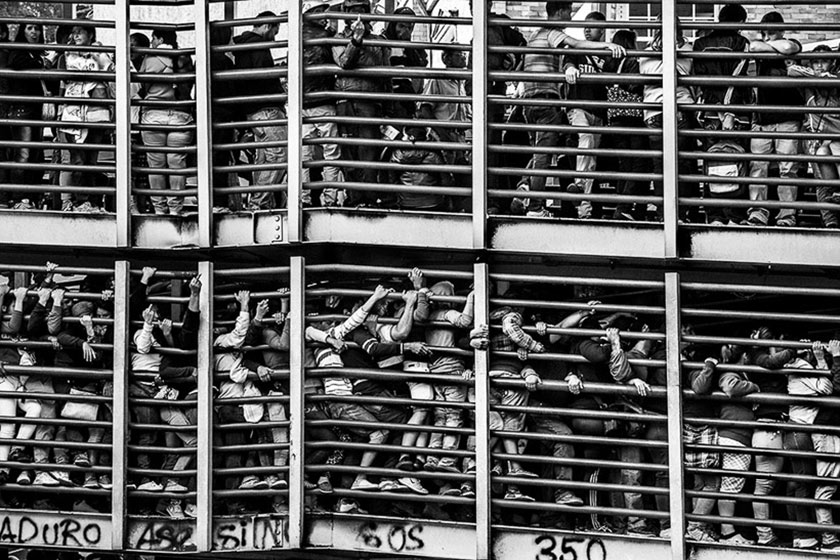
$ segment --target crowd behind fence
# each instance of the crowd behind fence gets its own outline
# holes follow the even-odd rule
[[[836,417],[840,338],[835,289],[697,282],[687,273],[679,287],[682,301],[676,309],[661,278],[529,275],[494,271],[484,280],[467,268],[427,269],[312,263],[305,268],[305,293],[295,295],[289,266],[215,269],[209,295],[199,274],[146,267],[130,271],[125,301],[115,300],[114,269],[60,267],[49,262],[44,266],[0,265],[3,298],[0,495],[6,508],[109,512],[114,478],[124,479],[129,516],[197,517],[198,472],[212,469],[212,515],[289,514],[290,476],[293,377],[301,376],[304,497],[305,512],[395,516],[475,525],[478,509],[476,477],[487,471],[492,506],[488,518],[494,529],[529,526],[669,539],[672,501],[668,420],[680,413],[688,541],[830,550],[839,542],[834,518],[838,455]],[[669,378],[669,313],[681,323],[677,341],[682,410],[673,410],[665,396]],[[207,465],[199,462],[199,410],[202,385],[212,387],[211,444]],[[114,442],[114,385],[122,383],[127,394],[127,439]],[[478,414],[487,414],[489,463],[479,463]],[[126,445],[125,475],[111,472],[113,445]],[[123,356],[115,353],[115,331],[128,333]],[[304,313],[294,325],[291,308],[296,297]],[[114,379],[116,363],[125,364],[125,382]],[[212,298],[212,317],[201,315],[207,298]],[[489,299],[478,295],[481,281],[488,281]],[[204,355],[209,371],[198,369]]]
[[[573,3],[525,2],[527,16],[511,17],[487,5],[486,52],[474,52],[468,32],[475,15],[426,13],[410,3],[385,14],[368,0],[306,1],[300,5],[301,41],[289,41],[289,13],[232,11],[237,16],[210,20],[208,34],[195,33],[195,24],[130,20],[130,61],[96,40],[97,32],[114,27],[114,22],[83,19],[47,20],[23,13],[0,24],[0,204],[17,210],[113,211],[118,174],[111,154],[131,143],[131,212],[178,216],[194,211],[202,180],[212,183],[213,212],[250,212],[287,208],[289,165],[301,165],[302,207],[368,207],[395,210],[471,213],[476,149],[485,152],[488,215],[662,222],[666,201],[663,141],[673,133],[663,128],[663,103],[671,97],[678,105],[678,220],[690,224],[837,227],[836,62],[832,22],[814,22],[805,8],[794,22],[785,7],[723,5],[713,21],[677,21],[676,45],[664,45],[659,4],[646,3],[649,20],[608,19],[604,13],[573,14]],[[474,65],[486,69],[486,146],[472,145]],[[115,80],[124,64],[129,64],[131,111],[128,137],[115,137]],[[208,171],[201,171],[196,127],[203,118],[212,129]],[[674,91],[662,80],[669,46],[676,54]],[[300,48],[301,71],[287,71],[289,45]],[[290,91],[300,88],[299,115],[288,118]],[[208,64],[208,83],[197,84],[196,62]],[[300,143],[299,161],[288,162],[289,138]],[[206,35],[208,44],[183,48],[178,42]],[[803,45],[796,37],[822,31],[823,40]],[[205,94],[209,101],[206,115],[199,100]],[[289,122],[300,123],[301,129],[289,132]]]

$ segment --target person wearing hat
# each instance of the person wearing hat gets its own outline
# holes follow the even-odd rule
[[[340,159],[342,154],[341,147],[337,144],[326,143],[314,145],[305,141],[317,138],[335,138],[339,136],[338,124],[331,120],[324,122],[308,122],[310,118],[325,117],[336,117],[336,103],[329,99],[312,97],[316,94],[335,91],[336,77],[332,74],[318,74],[305,77],[303,81],[303,110],[302,137],[304,141],[302,148],[302,161],[307,162],[319,159],[316,152],[320,152],[321,158],[327,162],[332,162]],[[303,62],[305,67],[321,65],[330,65],[334,63],[332,49],[329,45],[313,44],[311,42],[332,37],[336,34],[330,20],[326,18],[326,13],[330,7],[329,0],[305,0],[302,6],[304,16],[302,29],[303,41]],[[325,165],[321,170],[322,180],[332,185],[325,186],[320,195],[320,201],[325,206],[343,206],[347,192],[336,185],[344,180],[340,168],[334,165]],[[302,181],[307,184],[310,180],[310,169],[304,165],[302,172]],[[308,189],[304,189],[304,205],[311,205],[311,196]],[[319,14],[324,17],[315,19]]]
[[[359,15],[338,37],[348,42],[333,47],[333,56],[336,63],[342,70],[349,70],[369,68],[384,68],[390,65],[391,48],[367,44],[371,40],[385,40],[382,36],[373,34],[368,20],[363,21],[361,16],[371,13],[371,0],[343,0],[342,12]],[[378,101],[355,99],[340,99],[337,104],[337,114],[341,117],[354,117],[362,121],[339,125],[340,136],[364,140],[380,140],[382,136],[380,128],[383,111],[382,103]],[[392,92],[391,82],[388,78],[339,75],[336,82],[336,90],[342,92],[383,93]],[[371,143],[357,146],[346,146],[343,151],[343,158],[360,162],[374,162],[379,160],[380,149]],[[346,179],[352,182],[377,183],[377,170],[348,167],[345,173]],[[357,205],[375,202],[377,194],[355,190],[348,193],[348,205]]]

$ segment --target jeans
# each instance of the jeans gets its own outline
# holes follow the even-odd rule
[[[816,464],[817,477],[826,478],[826,483],[819,484],[816,488],[814,496],[816,500],[833,501],[837,489],[837,480],[840,476],[840,462],[833,460],[824,461],[817,459]],[[816,453],[840,453],[840,436],[814,433],[810,436]],[[817,507],[816,512],[817,523],[827,525],[833,525],[833,509]],[[838,541],[837,533],[825,531],[822,535],[822,542],[824,546]]]
[[[434,407],[434,426],[454,428],[461,428],[464,424],[462,410],[457,408]],[[451,402],[465,402],[467,395],[467,388],[462,385],[434,385],[435,400]],[[434,449],[454,450],[458,448],[460,443],[460,434],[442,434],[438,432],[431,434],[428,447]],[[439,463],[455,466],[455,458],[446,456],[440,459]]]
[[[785,432],[783,440],[784,450],[803,451],[813,453],[814,450],[810,433],[801,432]],[[790,457],[790,474],[812,476],[816,475],[815,463],[812,457]],[[813,523],[815,519],[814,508],[806,505],[787,505],[787,515],[789,519],[796,522]],[[813,483],[792,480],[787,482],[786,495],[794,498],[808,499],[813,496]],[[794,529],[793,534],[794,540],[813,539],[812,533]]]
[[[255,148],[254,165],[272,166],[272,168],[252,172],[252,185],[276,187],[282,184],[286,175],[287,152],[285,148],[281,146]],[[255,142],[264,143],[272,143],[287,140],[287,132],[286,127],[275,124],[270,124],[265,126],[253,125],[252,130]],[[248,210],[254,210],[273,209],[277,206],[274,193],[270,191],[254,193],[249,194]],[[253,122],[278,120],[284,118],[284,112],[278,107],[268,107],[247,115],[247,120]]]
[[[324,143],[320,144],[306,144],[307,140],[316,139],[335,138],[339,136],[338,125],[334,122],[328,122],[310,123],[304,122],[302,126],[302,138],[304,142],[302,149],[302,161],[307,162],[316,160],[320,154],[324,161],[329,162],[341,159],[341,147],[337,144]],[[341,189],[335,186],[323,188],[320,202],[325,206],[341,206],[346,195]],[[322,105],[301,110],[304,120],[313,117],[334,117],[336,113],[335,105]],[[343,182],[343,176],[340,169],[333,165],[325,165],[322,169],[322,177],[325,182],[334,183]],[[301,180],[305,183],[310,181],[310,168],[303,167]],[[304,199],[309,198],[309,192],[305,191]]]
[[[830,141],[812,140],[807,142],[808,154],[823,156],[840,156],[840,141]],[[824,180],[837,182],[840,178],[840,165],[832,163],[811,163],[815,178]],[[816,198],[818,202],[829,202],[832,196],[840,192],[840,186],[816,186]],[[833,210],[820,210],[823,226],[837,228],[840,224],[840,213]]]
[[[799,139],[792,138],[752,138],[750,142],[750,153],[763,155],[767,154],[796,155],[800,153]],[[754,124],[751,129],[755,132],[776,132],[796,134],[800,131],[801,123],[796,121],[783,122],[783,123],[763,125]],[[750,166],[750,177],[754,179],[767,178],[770,165],[770,161],[751,161]],[[796,179],[799,166],[799,162],[787,161],[780,161],[779,166],[780,178]],[[749,185],[749,195],[751,201],[766,201],[768,197],[768,185],[755,183]],[[753,206],[749,211],[749,218],[751,222],[767,225],[769,220],[769,209]],[[780,201],[797,201],[798,187],[794,185],[779,185],[777,192]],[[776,217],[777,224],[796,225],[796,209],[780,209]]]
[[[566,117],[553,106],[527,106],[523,108],[523,118],[527,124],[556,126],[566,124]],[[537,130],[529,132],[531,146],[539,148],[554,148],[562,145],[562,138],[559,132],[552,130]],[[549,168],[552,160],[551,153],[534,153],[528,165],[528,169],[544,170]],[[530,176],[526,175],[523,180],[528,179],[531,191],[538,192],[545,191],[546,176]],[[538,198],[531,198],[527,211],[539,211],[545,208],[546,199]]]
[[[649,441],[668,442],[668,437],[667,426],[663,423],[653,422],[649,425],[644,438]],[[668,452],[667,448],[651,447],[648,451],[654,464],[668,467]],[[667,469],[655,471],[654,478],[655,487],[665,489],[669,488],[669,474]],[[657,494],[655,497],[655,503],[657,511],[662,512],[670,512],[670,503],[668,494]],[[670,527],[670,518],[660,520],[660,529],[664,530]]]
[[[541,434],[566,436],[573,434],[568,424],[555,416],[542,414],[535,414],[531,416],[534,431]],[[542,441],[541,445],[545,452],[557,458],[575,458],[574,448],[570,443],[557,441]],[[545,476],[564,481],[572,481],[572,467],[561,465],[547,465],[545,468],[547,472]],[[556,488],[553,493],[556,500],[570,489],[566,488]],[[545,408],[548,406],[540,402],[532,400],[531,406]]]
[[[197,411],[194,407],[186,408],[180,407],[161,407],[160,412],[161,420],[171,426],[197,426]],[[166,433],[166,446],[173,448],[181,446],[187,448],[195,448],[197,444],[197,431],[177,431]],[[162,465],[163,470],[182,471],[188,468],[194,457],[194,453],[184,453],[182,454],[167,454]],[[196,401],[197,396],[193,394],[188,396],[186,400]]]
[[[603,120],[583,108],[572,108],[566,111],[570,126],[585,128],[592,127],[599,127],[603,125]],[[600,134],[584,132],[578,132],[578,148],[583,150],[596,149],[600,146],[601,138]],[[596,159],[594,155],[577,155],[576,162],[576,172],[591,172],[596,170]],[[574,181],[582,193],[589,194],[593,192],[594,179],[589,178],[579,178]],[[592,214],[592,204],[588,201],[581,201],[578,206],[578,216],[583,219],[590,218]]]
[[[179,128],[194,122],[192,116],[185,112],[177,110],[150,109],[143,112],[141,120],[142,124],[153,125],[162,129],[142,131],[141,135],[144,145],[148,148],[160,147],[173,148],[182,148],[192,145],[194,137],[193,131]],[[152,169],[183,169],[187,167],[187,154],[182,152],[172,153],[149,151],[147,155],[148,166]],[[186,175],[159,175],[150,173],[148,177],[150,189],[163,191],[167,189],[167,181],[171,191],[183,191],[186,185]],[[183,196],[152,196],[151,198],[156,214],[166,214],[179,215],[183,213]]]
[[[643,218],[646,205],[634,202],[635,197],[648,195],[650,188],[650,181],[634,179],[619,179],[616,186],[617,194],[626,196],[627,200],[621,202],[617,205],[614,216],[617,219],[621,219],[621,214],[627,214],[638,220]],[[623,173],[649,173],[653,164],[651,160],[634,154],[618,154],[618,172]],[[642,134],[626,135],[617,133],[614,137],[614,149],[621,151],[633,151],[649,149],[649,138]],[[632,119],[626,120],[619,119],[611,125],[622,127],[638,127],[642,123]]]
[[[367,119],[367,123],[355,123],[341,124],[338,128],[340,135],[345,138],[353,138],[361,140],[380,140],[382,136],[379,122],[382,117],[382,104],[356,100],[340,101],[335,108],[337,116],[358,117]],[[342,150],[343,159],[359,162],[378,162],[381,151],[377,146],[365,144],[357,146],[345,146]],[[378,172],[374,169],[364,169],[356,167],[347,167],[345,173],[345,180],[352,182],[360,182],[374,184],[378,182]],[[347,195],[347,204],[352,206],[360,204],[374,202],[377,198],[377,194],[360,191],[350,191]]]
[[[752,447],[759,448],[777,450],[783,449],[783,440],[782,431],[772,430],[772,426],[768,426],[768,429],[756,429],[753,434]],[[768,455],[755,455],[756,469],[759,472],[778,473],[782,472],[784,461],[783,457]],[[776,484],[774,479],[756,479],[754,496],[764,496],[772,494]],[[770,520],[770,506],[767,502],[754,501],[752,505],[755,519],[760,520]],[[772,528],[765,526],[757,526],[756,530],[759,538],[759,542],[767,542],[773,538],[774,532]]]
[[[61,163],[66,166],[95,166],[98,161],[99,152],[95,150],[83,149],[63,149],[61,153]],[[69,170],[64,169],[59,173],[59,186],[95,186],[95,181],[92,176],[93,172],[75,169]],[[88,129],[83,143],[92,144],[102,143],[105,138],[105,131],[101,129]],[[78,205],[89,199],[89,194],[73,193],[61,193],[62,206],[75,200]],[[64,143],[72,143],[76,141],[76,136],[59,130],[59,142]]]
[[[699,197],[699,185],[695,182],[679,181],[678,190],[678,197]],[[681,156],[678,160],[678,173],[682,175],[697,174],[697,161]],[[696,140],[684,135],[678,135],[678,151],[691,151],[697,149]],[[677,124],[678,130],[685,130],[691,128],[693,124],[693,118],[688,117],[683,113],[678,113]],[[651,150],[662,151],[664,139],[662,135],[648,136]],[[646,128],[662,130],[662,116],[658,115],[645,120]],[[696,220],[696,208],[687,207],[678,211],[679,216],[687,221]],[[663,172],[663,160],[661,156],[655,156],[653,160],[653,173],[661,175]],[[664,191],[662,179],[653,181],[653,196],[663,197]],[[658,204],[656,214],[656,219],[661,222],[663,218],[663,205]]]

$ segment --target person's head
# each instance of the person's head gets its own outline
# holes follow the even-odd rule
[[[306,15],[325,14],[329,11],[330,7],[328,0],[305,0],[302,5],[302,12]],[[329,24],[329,20],[325,17],[320,19],[312,20],[307,19],[306,22],[317,26],[326,28]]]
[[[603,40],[605,35],[605,28],[601,27],[584,27],[584,38],[589,41],[599,42]],[[603,22],[607,20],[603,13],[597,11],[593,11],[586,16],[585,21],[590,22]]]
[[[151,46],[155,48],[162,45],[166,45],[177,50],[178,46],[176,33],[175,30],[158,28],[152,31]]]
[[[404,137],[406,140],[414,142],[427,140],[427,131],[426,127],[416,126],[406,126],[403,130]]]
[[[443,52],[441,60],[447,68],[466,68],[466,55],[464,51],[456,50],[447,50]]]
[[[572,2],[549,0],[545,6],[547,17],[550,20],[566,21],[571,19],[572,9]]]
[[[95,313],[93,316],[94,319],[110,319],[112,316],[112,312],[102,301],[95,303]],[[94,332],[101,337],[106,335],[106,334],[110,325],[102,323],[96,324],[95,322],[94,327]]]
[[[628,50],[636,49],[637,37],[636,33],[634,31],[627,29],[622,29],[617,31],[616,31],[612,38],[612,42],[621,46]]]
[[[406,41],[409,41],[413,32],[414,26],[413,18],[402,21],[391,21],[386,28],[385,36],[391,39]],[[397,9],[393,15],[416,16],[415,12],[410,8],[404,7]]]
[[[267,22],[256,23],[253,28],[253,32],[261,36],[267,40],[273,40],[279,32],[280,24],[276,21],[265,21]],[[276,18],[277,16],[273,11],[263,11],[257,15],[257,19],[266,18]]]
[[[72,34],[73,26],[69,25],[62,24],[57,27],[55,36],[56,44],[61,45],[70,44],[72,41]]]
[[[72,28],[70,38],[71,44],[78,46],[85,46],[90,45],[96,41],[96,32],[95,27],[87,25],[74,25]]]
[[[772,11],[765,14],[759,23],[766,24],[784,24],[784,17],[777,11]],[[762,40],[767,41],[778,40],[784,38],[784,30],[780,29],[766,29],[761,31]]]
[[[718,14],[718,23],[742,23],[746,22],[747,16],[746,10],[739,4],[727,4],[721,8]]]
[[[342,7],[342,11],[346,13],[369,14],[371,11],[371,4],[370,0],[343,0]]]
[[[693,343],[683,339],[686,337],[695,336],[695,331],[693,326],[689,324],[681,324],[681,330],[680,347],[681,351],[687,354],[691,353],[693,349]]]
[[[657,28],[649,45],[654,50],[661,51],[662,47],[662,30]],[[676,35],[677,33],[676,41],[678,46],[681,46],[686,42],[682,32],[681,22],[679,18],[676,18]],[[660,24],[662,20],[661,15],[655,20]]]
[[[44,44],[44,38],[43,25],[39,24],[27,23],[25,24],[19,24],[14,42],[32,44],[37,43]]]
[[[810,60],[810,65],[814,70],[814,71],[819,73],[826,72],[830,72],[834,64],[834,60],[830,58],[815,58]],[[817,45],[812,51],[813,53],[826,52],[832,52],[831,48],[827,45]]]

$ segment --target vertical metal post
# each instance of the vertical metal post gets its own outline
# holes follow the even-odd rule
[[[116,226],[116,247],[128,247],[131,243],[130,202],[132,186],[130,124],[131,109],[130,76],[130,2],[115,2],[115,96],[117,101],[114,106],[115,138],[116,191],[115,196]]]
[[[290,413],[289,501],[289,545],[291,549],[302,549],[304,544],[304,428],[304,350],[305,258],[296,256],[291,258],[290,267],[290,401],[289,409]]]
[[[212,413],[213,403],[213,317],[214,267],[212,262],[199,262],[198,269],[202,285],[199,303],[200,321],[199,326],[197,352],[198,381],[197,410],[197,504],[198,515],[196,522],[195,542],[198,553],[212,550],[213,521],[212,500],[212,465],[213,417]]]
[[[489,443],[490,439],[489,420],[489,351],[476,349],[474,369],[475,397],[476,478],[475,482],[476,498],[476,560],[490,560],[492,551],[491,528],[491,494],[490,473],[491,461]],[[475,312],[475,326],[489,325],[489,272],[487,263],[476,263],[474,268]]]
[[[288,88],[287,121],[287,208],[288,240],[293,243],[302,242],[302,115],[303,93],[303,47],[301,2],[297,0],[290,0],[288,15],[288,74],[287,78]]]
[[[682,393],[680,353],[681,324],[680,319],[680,281],[678,273],[665,273],[666,305],[667,368],[668,452],[668,459],[671,531],[671,556],[673,560],[684,560],[686,551],[685,536],[685,508],[682,431],[683,427]]]
[[[661,0],[662,49],[663,69],[662,75],[663,85],[663,117],[662,121],[663,147],[663,188],[664,258],[674,258],[678,256],[677,240],[678,198],[678,140],[676,95],[677,75],[676,65],[677,47],[676,3],[668,0]]]
[[[204,0],[194,0],[194,7],[196,47],[195,52],[196,84],[195,82],[197,172],[199,240],[199,247],[210,247],[213,242],[213,148],[211,102],[212,95],[211,86],[211,49],[209,18],[209,3]]]
[[[114,275],[113,360],[112,429],[112,486],[111,495],[112,507],[111,511],[112,537],[111,549],[116,550],[123,549],[125,540],[127,453],[128,431],[128,379],[129,301],[129,261],[116,261]]]
[[[472,213],[473,249],[484,249],[486,245],[486,231],[488,196],[487,191],[488,118],[488,82],[486,58],[487,50],[487,37],[488,11],[485,7],[485,2],[473,2],[473,37],[471,57],[472,69],[472,168]]]

